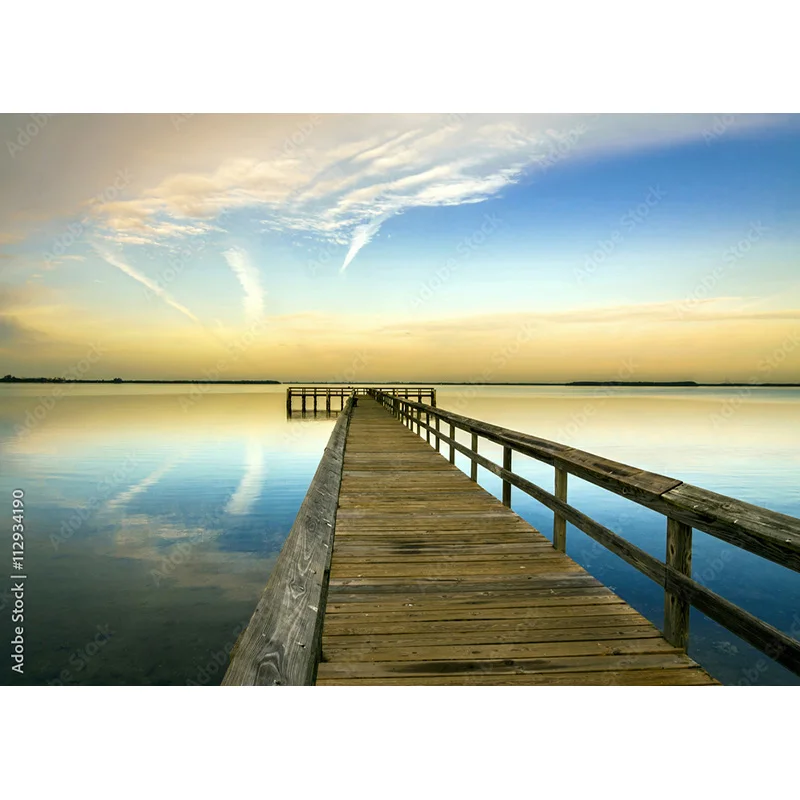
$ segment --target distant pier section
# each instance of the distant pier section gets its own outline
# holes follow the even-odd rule
[[[303,414],[310,412],[316,413],[324,411],[328,416],[333,412],[341,412],[345,407],[346,400],[351,396],[367,395],[371,389],[367,387],[339,386],[289,386],[286,395],[286,409],[288,418],[299,412]],[[436,389],[432,387],[403,386],[379,388],[379,391],[387,395],[430,405],[436,408]]]

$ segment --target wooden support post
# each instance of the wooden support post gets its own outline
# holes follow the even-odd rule
[[[511,484],[504,479],[502,489],[502,500],[504,506],[511,508]],[[512,467],[512,451],[510,446],[504,446],[503,453],[503,469],[504,469],[510,472]]]
[[[421,390],[419,389],[418,388],[417,395],[417,401],[419,404],[422,400],[421,394]]]
[[[317,394],[315,389],[313,396],[313,409],[316,416],[317,408]]]
[[[449,456],[449,462],[454,465],[455,462],[455,449],[452,441],[450,445]],[[449,436],[451,440],[455,440],[455,425],[452,423],[450,423],[449,432]]]
[[[436,437],[435,435],[436,441],[436,451],[440,453],[440,419],[438,414],[435,419]]]
[[[555,549],[561,552],[565,552],[566,548],[566,519],[554,511],[553,536],[553,545]],[[555,498],[567,502],[567,478],[568,474],[564,469],[555,468]]]
[[[329,387],[326,391],[326,412],[330,414],[331,408],[331,400],[330,402],[331,395]]]
[[[691,577],[692,535],[692,528],[684,523],[668,516],[667,520],[666,553],[666,563],[687,577]],[[665,612],[664,637],[674,646],[687,650],[689,634],[690,604],[667,590],[665,594]]]
[[[477,482],[478,466],[477,461],[471,459],[470,476],[471,480]],[[478,436],[476,433],[472,433],[471,442],[471,448],[474,453],[478,453]]]
[[[430,413],[427,411],[425,412],[426,416],[426,443],[430,445]]]
[[[306,396],[305,389],[302,390],[301,401],[301,409],[304,414],[306,411]]]
[[[287,415],[291,417],[292,409],[292,399],[291,390],[287,388],[287,396],[286,403]]]

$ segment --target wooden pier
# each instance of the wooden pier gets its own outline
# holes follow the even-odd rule
[[[370,390],[366,387],[338,386],[325,387],[317,386],[291,386],[287,388],[286,401],[287,416],[291,417],[298,410],[293,400],[299,397],[301,413],[322,411],[322,401],[324,400],[325,412],[329,413],[336,410],[344,410],[346,399],[353,395],[367,395]],[[404,386],[376,389],[378,391],[400,397],[407,400],[414,399],[418,402],[429,401],[430,405],[436,407],[436,389],[431,387]]]
[[[800,520],[559,444],[462,416],[376,388],[348,398],[295,522],[250,623],[234,650],[223,684],[349,684],[710,685],[717,682],[687,656],[689,607],[696,607],[788,668],[800,673],[800,643],[691,579],[691,530],[696,527],[794,570],[800,569]],[[568,521],[664,586],[666,603],[663,633],[564,554]],[[665,562],[660,561],[567,504],[567,474],[576,475],[666,515]],[[510,510],[512,485],[555,511],[552,542]],[[512,472],[512,452],[524,453],[555,466],[554,495]],[[503,479],[502,501],[495,498],[476,483],[479,465]],[[503,446],[503,466],[495,464],[477,451],[479,437]],[[456,450],[472,461],[469,477],[454,466]],[[456,440],[456,428],[471,433],[470,448]]]

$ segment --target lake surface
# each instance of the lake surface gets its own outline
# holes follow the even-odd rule
[[[2,684],[219,684],[234,640],[249,619],[310,482],[333,426],[333,419],[285,418],[285,386],[215,386],[197,394],[187,385],[20,385],[0,385],[0,508],[5,508],[10,530],[13,490],[24,490],[25,540],[25,673],[21,676],[4,666]],[[786,513],[800,517],[800,390],[743,388],[477,387],[442,386],[437,390],[439,407],[568,444]],[[800,636],[800,575],[695,531],[693,577],[786,633]],[[689,653],[723,683],[799,685],[799,679],[693,609]],[[570,503],[659,558],[664,558],[665,520],[661,515],[570,476]],[[569,525],[567,553],[660,627],[663,621],[663,590]],[[513,509],[548,536],[552,536],[552,512],[513,489]],[[553,468],[515,455],[514,470],[552,491]],[[10,579],[0,582],[0,634],[6,643],[12,637]],[[500,481],[480,470],[480,483],[499,497]],[[498,461],[498,450],[481,441],[481,451]]]

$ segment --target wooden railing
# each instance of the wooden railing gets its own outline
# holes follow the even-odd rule
[[[442,443],[449,446],[449,462],[454,464],[456,450],[470,459],[470,478],[476,482],[479,465],[502,479],[502,502],[510,508],[512,485],[554,511],[553,546],[563,552],[566,545],[566,525],[567,521],[665,588],[664,637],[675,646],[686,649],[689,636],[689,609],[695,608],[796,674],[800,674],[800,642],[691,579],[692,529],[697,529],[792,570],[800,571],[800,520],[697,487],[679,480],[643,470],[565,445],[487,423],[373,389],[368,393],[419,435],[424,431],[427,442],[440,451]],[[666,554],[663,562],[587,516],[567,502],[567,476],[571,474],[665,515],[666,519]],[[554,493],[549,492],[512,471],[512,453],[517,452],[555,467]],[[478,453],[479,437],[503,447],[502,467]],[[456,429],[471,433],[471,447],[456,441]]]
[[[318,400],[325,399],[325,412],[332,412],[331,398],[339,400],[339,410],[344,409],[346,399],[352,395],[365,395],[372,391],[376,391],[409,399],[416,398],[417,402],[429,401],[431,406],[436,407],[436,390],[432,387],[384,387],[372,389],[366,387],[318,386],[287,386],[286,401],[287,414],[291,416],[295,410],[293,399],[300,398],[302,412],[309,410],[318,411]],[[310,400],[312,409],[306,408]]]
[[[314,683],[321,650],[321,631],[327,592],[345,445],[353,401],[351,394],[334,426],[331,436],[293,525],[281,550],[252,618],[233,650],[222,685],[308,685]]]

